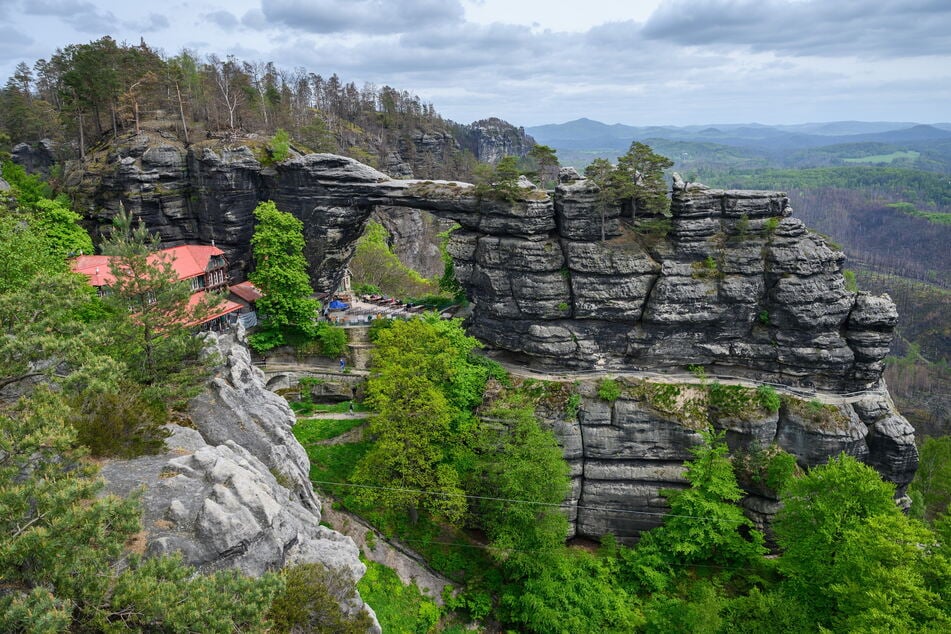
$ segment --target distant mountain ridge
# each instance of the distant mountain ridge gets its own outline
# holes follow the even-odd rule
[[[785,156],[797,152],[797,160],[802,158],[802,153],[832,146],[867,144],[877,144],[876,150],[925,152],[931,160],[937,154],[939,163],[945,163],[951,171],[951,123],[922,124],[913,122],[873,122],[851,121],[823,122],[786,125],[742,124],[717,124],[682,126],[632,126],[618,123],[610,125],[586,117],[564,123],[535,126],[524,130],[538,142],[551,146],[558,150],[563,163],[582,167],[596,157],[612,159],[626,151],[632,141],[643,141],[653,145],[698,144],[681,148],[684,152],[704,154],[714,145],[722,148],[741,148],[751,158],[765,158],[776,166],[785,166]]]

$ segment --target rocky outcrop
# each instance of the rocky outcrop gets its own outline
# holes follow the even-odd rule
[[[249,354],[238,335],[210,336],[208,340],[210,352],[221,356],[222,363],[207,390],[192,402],[189,418],[194,429],[170,424],[171,436],[166,440],[167,452],[160,455],[109,461],[102,468],[108,491],[122,495],[140,491],[146,555],[181,553],[185,561],[206,572],[234,567],[251,576],[290,565],[316,562],[349,573],[355,582],[366,572],[352,539],[320,525],[320,504],[308,480],[309,464],[306,454],[290,432],[295,418],[284,400],[264,387],[263,373],[251,364]],[[370,610],[358,597],[344,608],[349,611]]]
[[[447,181],[396,180],[351,159],[327,154],[304,155],[265,169],[247,146],[183,148],[139,134],[69,176],[74,191],[90,205],[87,212],[105,221],[122,201],[168,242],[213,242],[227,252],[236,278],[248,267],[253,207],[268,198],[303,221],[312,281],[320,291],[334,288],[374,207],[423,209],[462,226],[448,244],[458,277],[473,304],[470,331],[486,343],[516,353],[535,366],[680,368],[689,364],[704,365],[710,371],[841,391],[863,390],[878,383],[897,316],[891,300],[848,291],[841,273],[844,256],[794,218],[783,193],[715,190],[677,180],[672,194],[671,218],[620,219],[618,209],[599,205],[596,185],[567,172],[552,196],[529,186],[516,201],[477,197],[471,184]]]
[[[897,499],[906,501],[905,490],[916,469],[918,456],[911,427],[896,411],[885,392],[827,404],[786,395],[778,411],[771,411],[756,403],[754,389],[747,388],[749,404],[726,413],[712,404],[703,385],[684,383],[655,383],[620,376],[621,396],[612,403],[597,397],[597,382],[584,380],[577,388],[583,397],[576,416],[538,409],[539,418],[556,434],[569,464],[572,487],[567,501],[572,536],[597,538],[609,532],[624,542],[635,541],[641,532],[661,524],[669,507],[661,491],[686,487],[684,461],[692,458],[691,450],[703,441],[700,431],[709,420],[715,429],[723,432],[736,462],[781,450],[794,455],[801,468],[816,467],[842,451],[868,463],[895,485]],[[762,472],[755,477],[740,477],[748,496],[742,501],[747,514],[764,531],[779,508],[778,492],[766,486]]]
[[[524,127],[516,127],[505,121],[494,117],[477,121],[463,127],[461,137],[461,145],[471,151],[479,161],[494,164],[506,156],[525,156],[535,143],[534,139],[525,133]]]
[[[29,174],[40,174],[48,178],[52,168],[56,161],[55,151],[57,146],[51,139],[42,139],[34,145],[26,143],[19,143],[12,148],[12,161],[23,167]]]
[[[476,194],[473,185],[448,181],[396,180],[351,159],[325,154],[301,156],[264,168],[245,146],[181,147],[141,135],[127,139],[110,154],[96,156],[68,178],[73,189],[103,220],[115,212],[120,200],[168,241],[216,241],[239,271],[248,261],[253,207],[268,198],[303,221],[312,279],[319,290],[333,290],[374,207],[421,209],[459,224],[447,247],[471,303],[468,330],[491,347],[536,368],[566,368],[677,373],[689,365],[703,366],[709,375],[745,378],[841,394],[864,393],[838,402],[817,419],[808,407],[788,404],[777,414],[740,417],[711,413],[734,450],[776,443],[809,467],[843,450],[868,461],[903,491],[918,464],[911,427],[893,408],[881,379],[882,365],[898,317],[891,299],[848,291],[842,275],[843,255],[795,218],[784,193],[716,190],[675,178],[670,217],[621,218],[618,208],[600,205],[597,186],[566,169],[553,195],[525,185],[513,202]],[[583,401],[578,420],[553,420],[573,469],[572,514],[579,534],[596,535],[609,530],[625,536],[657,523],[665,507],[659,489],[683,485],[681,464],[699,438],[692,423],[640,394],[608,404],[591,397]],[[775,509],[775,499],[759,491],[746,501],[753,516],[766,519]],[[274,454],[268,459],[280,471],[287,459]],[[300,479],[300,466],[283,474]]]

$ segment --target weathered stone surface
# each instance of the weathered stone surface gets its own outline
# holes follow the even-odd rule
[[[147,555],[181,553],[185,561],[206,572],[234,567],[251,576],[288,565],[316,562],[348,572],[356,582],[366,570],[352,539],[320,525],[320,506],[309,481],[309,460],[290,430],[295,418],[284,400],[264,388],[263,374],[252,365],[240,331],[231,335],[207,335],[208,350],[223,360],[205,392],[194,399],[189,410],[194,429],[171,425],[166,453],[129,460],[109,460],[102,469],[107,491],[125,496],[140,489]],[[358,598],[344,609],[372,611]]]
[[[823,464],[831,457],[843,452],[864,461],[868,458],[869,450],[867,442],[868,429],[850,405],[842,405],[834,408],[830,422],[817,421],[819,407],[812,404],[798,401],[792,407],[790,401],[786,401],[780,411],[776,441],[779,446],[795,456],[802,467],[811,467]],[[831,406],[823,406],[822,411],[830,411]]]
[[[27,172],[32,174],[36,173],[48,177],[56,159],[55,153],[56,145],[51,139],[42,139],[34,145],[26,143],[19,143],[13,147],[11,155],[13,162],[23,167]]]
[[[186,148],[146,135],[126,137],[108,154],[90,158],[86,171],[70,174],[71,187],[106,219],[116,210],[120,192],[132,210],[168,242],[213,240],[227,252],[236,280],[248,266],[253,207],[267,198],[303,220],[312,280],[320,291],[334,288],[374,207],[424,209],[463,228],[452,235],[449,247],[459,279],[472,302],[471,328],[485,343],[522,353],[527,361],[540,366],[641,367],[698,364],[729,368],[738,374],[841,391],[861,390],[877,385],[894,325],[892,301],[847,291],[841,273],[844,256],[794,218],[784,193],[716,190],[677,179],[672,195],[670,232],[645,230],[652,220],[620,221],[618,207],[605,208],[603,223],[597,186],[567,170],[552,198],[527,183],[516,202],[479,198],[470,184],[445,181],[397,180],[348,158],[325,154],[296,156],[273,167],[261,168],[250,149],[242,145]]]

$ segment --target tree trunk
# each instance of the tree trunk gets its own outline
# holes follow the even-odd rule
[[[183,127],[185,144],[189,144],[188,131],[185,116],[184,114],[183,103],[180,91],[179,85],[176,81],[175,85],[180,109],[180,114]]]
[[[418,507],[414,504],[409,506],[408,511],[410,520],[412,525],[416,525],[418,523],[419,515]]]

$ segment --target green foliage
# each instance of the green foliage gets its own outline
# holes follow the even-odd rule
[[[664,170],[673,166],[673,160],[653,152],[651,147],[643,143],[635,141],[631,145],[627,153],[619,157],[616,170],[625,176],[630,185],[621,191],[622,196],[632,198],[632,218],[636,212],[658,216],[669,214],[670,201],[667,195],[667,187],[663,177]]]
[[[441,615],[439,607],[429,599],[425,597],[415,585],[404,585],[394,571],[376,562],[366,561],[368,571],[358,583],[357,587],[362,597],[368,604],[372,605],[384,632],[398,632],[412,634],[424,634],[433,631]]]
[[[378,291],[391,296],[404,297],[421,295],[435,291],[434,284],[403,264],[391,249],[389,243],[389,236],[383,225],[374,221],[369,221],[362,237],[357,241],[354,255],[348,266],[351,272],[353,281],[358,285],[375,287]]]
[[[283,589],[284,584],[282,578],[269,573],[255,579],[242,576],[235,570],[223,571],[208,576],[197,574],[193,568],[182,563],[179,557],[132,559],[128,568],[118,576],[105,601],[91,620],[94,626],[105,631],[116,630],[118,623],[122,623],[120,631],[154,629],[176,632],[193,631],[226,634],[236,631],[265,631],[265,615],[275,596]]]
[[[521,196],[521,189],[518,185],[519,174],[517,156],[504,156],[495,166],[481,165],[477,167],[474,180],[475,187],[474,192],[478,198],[511,202],[518,200]]]
[[[770,323],[770,315],[768,311],[764,309],[759,312],[757,316],[758,321],[764,326],[768,326]]]
[[[795,456],[773,444],[763,448],[755,447],[734,457],[734,466],[738,477],[745,486],[751,483],[764,488],[776,497],[790,479],[798,474],[799,470]]]
[[[113,388],[105,389],[88,389],[71,397],[69,404],[71,413],[68,420],[77,431],[77,441],[89,449],[92,456],[130,458],[145,454],[154,454],[165,450],[165,439],[170,434],[164,426],[168,419],[168,413],[164,404],[147,400],[140,385],[124,380]]]
[[[221,298],[210,295],[196,306],[189,306],[191,291],[188,282],[180,281],[169,256],[154,252],[158,245],[157,236],[150,236],[142,221],[133,229],[131,216],[121,208],[113,220],[114,232],[102,246],[104,254],[111,256],[109,267],[113,280],[109,286],[110,293],[103,300],[111,307],[120,358],[129,365],[135,379],[147,384],[160,384],[170,377],[181,377],[194,386],[201,378],[201,368],[198,360],[201,344],[190,332],[188,326],[201,320]],[[196,370],[189,376],[188,370]]]
[[[668,565],[678,566],[697,564],[750,565],[766,552],[762,534],[753,528],[753,524],[736,504],[745,495],[737,483],[722,435],[704,434],[704,443],[691,450],[695,458],[686,463],[689,488],[663,492],[670,505],[670,514],[662,526],[652,530],[643,536],[638,550],[657,553]]]
[[[331,357],[337,357],[346,351],[348,342],[346,331],[344,328],[330,324],[326,322],[319,322],[315,328],[315,336],[320,345],[321,353],[326,356]]]
[[[723,276],[719,270],[717,260],[711,256],[707,256],[704,260],[692,263],[692,277],[696,279],[715,279]]]
[[[516,578],[540,574],[551,554],[562,548],[568,531],[567,521],[558,505],[563,501],[569,488],[568,467],[560,447],[551,432],[540,428],[531,406],[519,403],[497,402],[481,416],[483,421],[476,430],[473,448],[476,456],[474,468],[470,472],[467,493],[481,497],[475,503],[478,521],[484,528],[489,539],[493,557],[503,564],[508,576]]]
[[[439,280],[439,290],[449,294],[457,301],[461,301],[465,299],[465,290],[456,278],[453,259],[448,250],[448,245],[452,232],[460,227],[457,225],[452,228],[438,235],[440,255],[444,266],[443,274]]]
[[[781,219],[777,217],[769,217],[764,224],[764,227],[767,233],[767,234],[771,235],[775,233],[781,221]]]
[[[570,421],[576,418],[581,404],[581,398],[580,394],[574,393],[569,396],[569,397],[566,403],[564,412],[565,414],[565,419]]]
[[[371,342],[375,343],[378,341],[380,334],[393,326],[396,321],[391,318],[382,317],[373,320],[368,329],[368,337]]]
[[[609,562],[583,551],[564,549],[559,556],[551,559],[537,575],[527,578],[519,585],[510,585],[504,589],[500,601],[500,611],[504,620],[512,623],[527,631],[544,633],[601,632],[622,633],[636,631],[643,623],[643,618],[630,594],[616,582]]]
[[[766,410],[774,413],[779,411],[782,402],[780,397],[773,387],[766,385],[759,385],[756,390],[756,395],[761,407]]]
[[[599,379],[597,391],[598,397],[604,400],[612,403],[620,397],[621,393],[621,387],[617,379],[606,378]]]
[[[534,162],[537,168],[536,172],[537,176],[537,185],[542,188],[551,188],[557,185],[559,163],[555,149],[549,146],[540,144],[535,144],[529,151],[528,155]]]
[[[41,200],[47,200],[53,198],[53,192],[49,185],[36,175],[28,174],[23,167],[10,161],[4,161],[0,167],[0,176],[10,184],[13,189],[15,196],[21,205],[31,207]]]
[[[303,255],[304,241],[302,223],[291,214],[279,211],[272,201],[259,203],[254,213],[257,222],[251,242],[255,263],[255,269],[248,279],[264,294],[257,302],[257,308],[262,317],[261,329],[248,339],[254,348],[262,352],[282,344],[289,332],[301,333],[307,336],[314,336],[319,302],[311,297],[313,293],[307,271],[307,262]]]
[[[270,157],[273,162],[278,163],[285,161],[290,157],[290,135],[283,129],[278,129],[271,139],[268,147]]]
[[[344,419],[336,419],[315,417],[307,419],[298,420],[294,427],[294,434],[298,441],[305,446],[334,438],[362,424],[366,421],[360,418]],[[348,410],[347,403],[343,403],[342,413]]]
[[[437,314],[431,313],[421,318],[397,322],[377,334],[372,360],[373,373],[367,386],[367,402],[377,413],[370,421],[369,431],[378,439],[353,475],[357,482],[387,486],[392,489],[366,489],[364,497],[388,508],[406,507],[413,518],[420,508],[451,522],[460,520],[465,509],[458,474],[451,464],[452,453],[471,425],[471,411],[481,400],[489,368],[469,362],[470,352],[479,345],[476,340],[466,335],[457,321],[440,320]]]
[[[828,585],[836,579],[834,566],[838,554],[843,546],[846,532],[857,527],[867,518],[878,515],[887,516],[900,513],[893,501],[894,485],[883,482],[875,470],[844,454],[812,470],[806,476],[790,480],[782,492],[783,507],[777,515],[774,526],[777,541],[784,552],[779,565],[788,578],[792,595],[817,615],[831,615],[835,602],[828,592]]]
[[[922,512],[925,519],[932,520],[942,513],[948,513],[951,502],[951,436],[924,438],[919,448],[919,462],[915,477],[909,488],[910,492],[918,493],[921,497],[922,505]]]
[[[856,275],[854,271],[847,269],[843,269],[843,275],[845,282],[845,286],[846,290],[854,293],[859,291],[856,279]]]
[[[273,632],[312,632],[320,634],[360,634],[367,631],[372,623],[368,614],[364,611],[353,617],[344,613],[341,606],[353,600],[356,595],[356,588],[349,570],[330,569],[319,563],[308,563],[284,569],[285,586],[283,592],[275,598],[268,612],[268,620]]]

